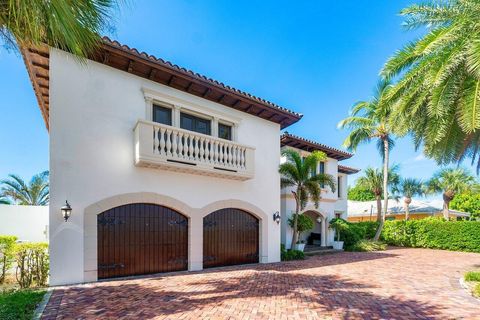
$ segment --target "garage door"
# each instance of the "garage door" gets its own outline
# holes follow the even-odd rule
[[[242,264],[255,263],[259,263],[259,220],[244,210],[232,208],[215,211],[204,218],[203,243],[203,252],[204,256],[203,263],[204,268]]]
[[[169,208],[152,204],[136,203],[113,208],[98,215],[97,219],[98,237],[98,279],[135,275],[139,275],[182,270],[187,270],[188,234],[188,221],[185,216]]]

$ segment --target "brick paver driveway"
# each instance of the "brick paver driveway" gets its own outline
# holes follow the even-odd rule
[[[124,318],[147,319],[362,319],[448,319],[455,318],[480,319],[480,302],[467,294],[460,286],[458,281],[463,272],[473,267],[480,267],[480,254],[474,254],[422,249],[408,249],[394,248],[384,252],[364,253],[344,253],[313,257],[305,261],[223,268],[196,273],[180,273],[143,278],[113,281],[56,289],[44,313],[44,319],[63,318],[82,318],[109,319]]]

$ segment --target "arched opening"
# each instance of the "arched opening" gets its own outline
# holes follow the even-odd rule
[[[188,221],[187,217],[176,211],[167,207],[155,204],[145,203],[133,203],[119,206],[105,211],[97,215],[97,227],[98,279],[157,273],[183,270],[187,270],[188,264]]]
[[[306,232],[301,235],[300,240],[302,240],[306,243],[309,248],[322,247],[326,246],[326,235],[328,231],[326,224],[326,219],[320,212],[312,210],[308,210],[302,213],[309,217],[314,223],[313,229]]]
[[[203,268],[253,263],[259,263],[259,219],[248,212],[240,209],[232,208],[225,208],[213,212],[204,217],[203,222]]]

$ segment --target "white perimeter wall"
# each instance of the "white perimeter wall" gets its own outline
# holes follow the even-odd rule
[[[87,254],[90,260],[85,259],[85,253],[97,248],[84,248],[84,209],[104,199],[122,194],[144,192],[154,193],[178,199],[192,208],[202,208],[214,202],[226,200],[244,201],[260,209],[268,218],[261,222],[261,262],[275,262],[280,260],[280,227],[272,219],[273,213],[280,210],[280,191],[278,170],[280,149],[279,144],[279,125],[132,75],[91,61],[81,66],[71,55],[52,49],[50,56],[50,224],[51,285],[88,281],[92,279],[85,268],[96,268],[91,252]],[[133,129],[137,120],[146,118],[146,105],[142,89],[144,87],[223,113],[242,119],[238,128],[238,142],[255,147],[255,178],[244,182],[190,174],[135,167],[134,161]],[[195,239],[191,239],[194,261],[189,261],[190,270],[200,269],[202,263],[201,232],[194,232]],[[68,222],[64,222],[59,211],[67,198],[73,208],[72,215]],[[201,217],[193,217],[198,229],[202,229]]]
[[[49,209],[48,206],[32,206],[10,205],[0,205],[0,235],[12,235],[17,237],[19,241],[38,242],[48,242]]]

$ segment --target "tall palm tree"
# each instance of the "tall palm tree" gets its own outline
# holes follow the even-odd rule
[[[405,18],[404,26],[408,29],[427,28],[427,34],[416,41],[409,43],[390,58],[380,74],[386,79],[397,78],[398,82],[389,93],[389,99],[396,102],[394,117],[396,124],[397,134],[402,135],[412,133],[417,149],[423,146],[425,154],[443,165],[454,162],[460,162],[469,156],[474,164],[477,158],[477,172],[480,168],[479,148],[480,144],[480,23],[480,2],[476,0],[439,0],[411,5],[400,12]]]
[[[428,190],[435,193],[440,192],[442,193],[444,203],[443,206],[443,215],[445,219],[449,220],[449,205],[456,194],[464,192],[470,189],[475,183],[475,179],[471,173],[462,168],[444,168],[437,172],[428,182]]]
[[[293,235],[291,249],[297,243],[298,237],[298,215],[305,207],[308,201],[313,201],[316,207],[318,208],[321,197],[322,186],[326,185],[335,193],[336,185],[335,180],[331,175],[317,172],[319,162],[326,160],[326,156],[324,152],[314,151],[306,157],[302,158],[299,153],[291,149],[286,149],[282,151],[282,155],[286,157],[286,162],[280,164],[279,171],[281,178],[281,184],[282,188],[291,187],[296,203],[295,217],[293,223]]]
[[[45,171],[39,174],[34,175],[28,184],[21,178],[18,175],[10,174],[9,178],[1,181],[2,186],[1,193],[10,198],[16,203],[22,205],[47,205],[49,202],[49,184],[48,180],[49,176],[49,171]]]
[[[82,57],[86,57],[95,50],[100,41],[100,33],[111,28],[111,20],[110,15],[111,9],[117,6],[117,0],[79,0],[75,1],[67,0],[44,1],[32,0],[0,0],[0,36],[10,48],[35,46],[43,43],[72,53]]]
[[[345,128],[351,130],[349,135],[344,142],[344,146],[350,150],[355,151],[358,146],[363,143],[367,143],[374,139],[378,142],[376,143],[383,160],[383,193],[384,205],[382,219],[381,219],[374,239],[378,240],[382,231],[388,206],[388,180],[389,154],[394,145],[393,132],[393,125],[391,120],[392,100],[387,98],[392,86],[389,81],[382,80],[378,84],[373,98],[369,101],[365,101],[359,102],[353,106],[350,116],[339,123],[339,128]]]
[[[375,168],[368,167],[365,171],[363,176],[362,176],[357,179],[357,185],[370,191],[374,193],[377,204],[377,222],[382,222],[382,205],[381,201],[384,194],[383,190],[384,186],[383,171],[384,170]],[[398,170],[398,166],[394,166],[389,168],[388,175],[388,188],[395,188],[399,180]]]
[[[413,178],[405,178],[401,180],[396,189],[396,193],[397,192],[404,197],[405,216],[405,220],[409,220],[409,213],[410,215],[409,206],[412,202],[412,198],[416,196],[422,196],[425,192],[424,184],[421,180]]]

